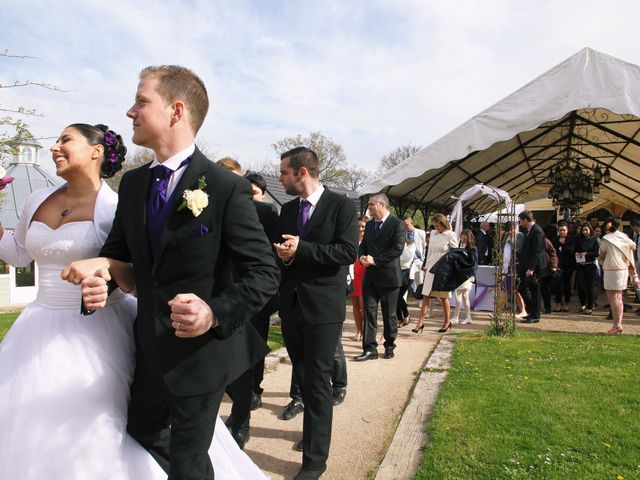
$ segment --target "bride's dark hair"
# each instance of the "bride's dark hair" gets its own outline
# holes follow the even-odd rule
[[[68,128],[73,128],[80,132],[87,140],[90,145],[96,145],[101,144],[104,148],[104,158],[101,167],[101,178],[112,178],[122,167],[122,163],[125,159],[127,149],[124,144],[120,135],[109,129],[107,125],[99,124],[94,126],[89,124],[79,123],[68,125]]]

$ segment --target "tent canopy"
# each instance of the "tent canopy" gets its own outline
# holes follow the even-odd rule
[[[602,184],[597,199],[614,202],[636,211],[640,206],[640,71],[640,67],[599,52],[585,48],[488,109],[482,112],[387,172],[384,176],[365,186],[361,193],[368,194],[384,191],[392,199],[401,200],[403,205],[420,207],[426,205],[439,210],[450,211],[459,195],[473,185],[483,183],[505,190],[518,203],[546,197],[550,187],[548,178],[551,168],[568,158],[577,159],[582,168],[591,170],[595,166],[610,167],[611,183]],[[495,210],[495,202],[485,197],[479,197],[465,205],[479,214]]]

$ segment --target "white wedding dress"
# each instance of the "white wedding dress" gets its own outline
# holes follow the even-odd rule
[[[0,479],[13,480],[37,479],[66,480],[159,480],[168,477],[147,452],[126,433],[126,413],[134,363],[133,322],[136,308],[135,299],[117,290],[110,296],[107,307],[87,317],[80,314],[80,287],[61,280],[60,271],[71,261],[95,256],[101,245],[92,221],[68,223],[55,230],[35,220],[28,228],[24,242],[27,253],[39,264],[39,289],[37,299],[22,312],[0,345]],[[265,479],[264,473],[240,450],[219,417],[210,451],[216,479]]]

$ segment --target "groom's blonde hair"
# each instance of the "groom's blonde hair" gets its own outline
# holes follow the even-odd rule
[[[179,100],[184,102],[190,114],[190,124],[193,130],[194,135],[198,132],[202,125],[208,112],[209,104],[208,96],[206,88],[201,79],[192,71],[184,67],[175,65],[164,65],[160,66],[150,66],[143,69],[140,73],[139,78],[143,79],[147,77],[152,77],[158,79],[157,92],[166,102],[171,103]]]

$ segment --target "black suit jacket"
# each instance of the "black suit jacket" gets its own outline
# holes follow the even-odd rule
[[[271,244],[278,243],[282,241],[280,234],[279,217],[277,212],[272,204],[266,202],[254,201],[254,205],[256,209],[259,221],[262,226],[267,237]]]
[[[126,173],[120,184],[118,205],[112,229],[101,251],[102,256],[133,263],[138,299],[138,313],[135,325],[136,342],[151,370],[163,377],[170,392],[175,395],[187,396],[219,391],[262,357],[269,349],[247,321],[261,309],[277,289],[279,272],[251,200],[250,184],[240,177],[213,163],[197,149],[176,188],[175,202],[160,236],[154,258],[150,251],[147,230],[147,202],[153,173],[146,165]],[[219,323],[217,327],[196,338],[177,338],[171,324],[168,301],[179,293],[194,293],[210,305]],[[196,190],[200,176],[205,178],[209,204],[197,218],[189,209],[178,210],[184,189]],[[231,259],[237,273],[235,280],[231,280],[226,259]],[[209,231],[204,235],[197,235],[201,224]]]
[[[534,224],[525,236],[524,244],[519,256],[518,269],[517,274],[524,275],[528,269],[534,271],[538,277],[546,270],[545,243],[545,235],[540,225]]]
[[[305,320],[312,324],[323,324],[343,322],[345,318],[345,298],[347,269],[356,259],[358,233],[355,207],[352,200],[325,188],[306,226],[304,235],[300,239],[295,257],[289,266],[282,264],[282,278],[280,288],[280,316],[284,319],[288,319],[296,295]],[[285,234],[298,235],[297,220],[300,201],[295,199],[283,205],[280,216],[281,233]]]
[[[478,261],[479,265],[490,265],[492,261],[493,243],[494,239],[492,234],[483,232],[482,230],[478,230],[475,235],[477,250],[478,248]]]
[[[399,218],[389,215],[381,226],[379,233],[375,233],[375,220],[370,220],[366,225],[363,239],[359,247],[358,256],[371,255],[376,265],[366,268],[362,285],[373,285],[381,287],[400,287],[402,283],[402,276],[400,264],[400,259],[405,243],[405,225]]]

